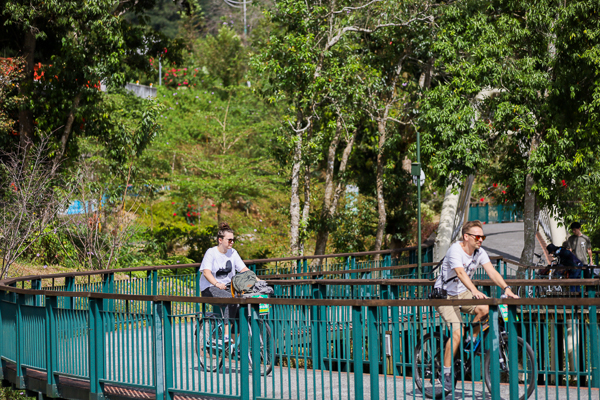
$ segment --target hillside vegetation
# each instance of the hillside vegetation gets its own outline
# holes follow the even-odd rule
[[[600,142],[597,119],[599,26],[596,2],[584,1],[561,5],[546,1],[531,9],[526,2],[495,1],[487,5],[466,1],[443,3],[424,1],[343,1],[313,3],[294,0],[254,2],[244,27],[242,13],[214,0],[114,2],[34,2],[37,6],[9,0],[2,2],[0,92],[2,239],[2,276],[6,276],[16,263],[90,269],[198,261],[213,243],[218,222],[227,220],[236,230],[238,250],[245,259],[395,248],[417,244],[417,192],[410,175],[410,163],[419,160],[427,177],[421,193],[423,240],[434,230],[443,192],[449,187],[459,188],[469,175],[477,175],[477,194],[499,204],[519,204],[524,211],[526,230],[522,263],[529,262],[539,209],[545,208],[568,221],[582,220],[587,231],[595,234],[598,218],[596,188],[600,174],[595,153]],[[139,99],[124,89],[126,82],[158,87],[157,98]]]

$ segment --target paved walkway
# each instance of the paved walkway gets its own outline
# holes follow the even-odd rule
[[[484,232],[487,237],[482,247],[487,251],[490,256],[501,256],[508,260],[519,261],[523,247],[524,235],[524,226],[523,222],[516,222],[512,223],[507,223],[489,224],[484,226]],[[536,239],[536,245],[535,252],[541,255],[542,249]]]
[[[267,377],[261,377],[261,399],[304,399],[325,400],[329,399],[348,400],[358,398],[355,391],[355,373],[320,370],[310,370],[282,367],[274,367],[272,373]],[[428,399],[414,386],[412,378],[400,376],[389,376],[379,375],[376,380],[378,386],[379,399],[396,399],[415,400]],[[587,400],[598,399],[600,395],[598,389],[582,388],[558,386],[538,386],[528,400],[557,400],[570,399]],[[445,396],[447,400],[462,399],[484,400],[491,399],[491,395],[486,386],[480,382],[457,383],[454,395]],[[223,394],[239,395],[239,385],[243,384],[239,372],[230,374],[208,374],[207,378],[213,388],[219,387],[219,382]],[[365,372],[362,381],[364,399],[371,399],[371,377]],[[500,384],[500,399],[505,400],[510,400],[509,384]],[[226,389],[232,383],[234,387],[233,392]]]

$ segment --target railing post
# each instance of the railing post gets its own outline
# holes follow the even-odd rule
[[[41,279],[35,279],[31,281],[31,286],[33,290],[41,290]],[[41,306],[41,296],[37,295],[34,295],[34,306]]]
[[[4,363],[0,358],[0,382],[5,379],[4,378]],[[0,332],[3,332],[3,323],[2,312],[2,308],[1,303],[0,306]],[[6,296],[6,292],[0,290],[0,303],[4,301]],[[2,345],[0,342],[0,354],[1,356]]]
[[[201,297],[200,282],[202,274],[202,270],[201,272],[200,267],[199,265],[197,268],[196,266],[195,277],[195,296],[197,297]],[[201,311],[201,304],[199,303],[195,303],[195,312],[198,313]]]
[[[250,346],[252,350],[252,362],[253,366],[251,375],[253,392],[252,398],[255,399],[261,397],[260,370],[260,328],[258,323],[259,315],[259,304],[252,304],[250,308],[251,312],[250,318],[252,334]]]
[[[515,305],[508,305],[508,312],[507,333],[508,337],[508,352],[509,386],[510,400],[519,400],[519,376],[518,352],[516,322],[517,311]]]
[[[379,371],[380,351],[381,343],[378,326],[377,325],[377,307],[369,306],[368,309],[368,354],[369,362],[370,384],[370,400],[379,400]]]
[[[72,292],[74,292],[74,289],[75,277],[71,276],[67,276],[69,277],[65,277],[65,291]],[[73,309],[73,297],[66,297],[65,300],[65,308],[68,309]]]
[[[392,351],[392,369],[398,373],[396,362],[401,359],[400,333],[399,312],[399,307],[397,306],[390,307],[391,315],[391,329]],[[382,285],[382,298],[386,300],[392,300],[399,299],[399,286],[386,285]],[[384,352],[383,357],[388,357],[384,347]]]
[[[355,397],[359,400],[364,399],[363,370],[363,352],[362,331],[364,324],[364,313],[361,306],[352,306],[352,327],[353,349],[354,380]]]
[[[163,328],[163,307],[161,303],[157,302],[152,302],[153,322],[153,333],[155,369],[155,374],[154,378],[155,386],[156,400],[163,400],[165,395],[165,376],[164,371],[165,362]]]
[[[249,322],[248,307],[243,306],[239,312],[240,320],[240,354],[246,354],[249,348],[248,338],[249,334],[248,325]],[[250,392],[248,382],[241,381],[241,389],[240,393],[241,397],[241,400],[250,400]],[[241,360],[240,364],[241,372],[240,377],[249,377],[249,366],[248,362]]]
[[[597,306],[590,306],[589,309],[590,337],[591,365],[592,387],[596,388],[600,388],[600,347],[598,331]],[[596,291],[595,287],[588,287],[588,294],[589,298],[595,298]]]
[[[164,351],[165,369],[164,373],[165,377],[165,400],[172,400],[172,395],[169,389],[173,388],[173,375],[174,371],[173,366],[173,350],[174,346],[172,332],[171,307],[171,302],[161,302],[160,304],[162,309],[164,332]]]
[[[150,270],[146,271],[146,286],[145,284],[146,290],[146,295],[150,296],[153,295],[152,282],[152,272],[153,271]],[[152,302],[147,300],[146,305],[146,313],[149,314],[152,312]]]
[[[89,400],[96,400],[103,399],[104,397],[101,380],[105,378],[105,370],[104,366],[106,355],[105,335],[102,314],[104,303],[103,299],[93,298],[89,298],[89,326],[90,330],[89,337],[89,362],[90,384],[90,391]]]
[[[19,294],[15,293],[16,301],[16,343],[17,347],[16,352],[16,380],[15,384],[18,389],[24,389],[26,388],[22,369],[22,365],[24,346],[21,339],[24,333],[23,328],[23,322],[21,306],[24,302],[24,296]]]
[[[500,356],[499,347],[500,342],[498,320],[498,306],[490,306],[489,311],[490,334],[488,336],[489,339],[487,345],[490,350],[490,355],[491,363],[490,361],[491,385],[491,392],[492,400],[501,400],[500,393],[500,366],[498,361]]]
[[[311,340],[312,344],[311,348],[313,367],[315,369],[321,369],[321,361],[324,356],[320,353],[325,350],[325,348],[321,349],[321,317],[320,306],[311,306]],[[312,298],[315,299],[319,299],[323,298],[320,290],[323,285],[317,284],[311,284]]]
[[[103,293],[112,294],[114,293],[114,273],[103,274],[104,279],[103,282],[102,291]],[[103,299],[103,309],[110,311],[114,311],[114,300],[110,299]]]
[[[45,300],[46,332],[45,338],[46,340],[46,370],[47,374],[46,391],[46,396],[55,398],[59,397],[56,378],[54,372],[57,368],[57,346],[56,323],[56,319],[55,310],[58,305],[57,297],[51,296],[53,297],[48,296]]]

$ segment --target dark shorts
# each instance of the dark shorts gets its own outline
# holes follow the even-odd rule
[[[237,318],[237,314],[239,307],[236,303],[231,305],[213,305],[216,313],[218,308],[224,320],[234,319]],[[214,286],[210,286],[201,292],[202,297],[227,298],[232,298],[231,291],[229,290],[223,290],[218,288]]]

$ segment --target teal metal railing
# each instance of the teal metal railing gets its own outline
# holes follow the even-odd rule
[[[88,292],[76,290],[88,278],[84,275],[67,276],[61,290],[43,290],[45,277],[23,278],[0,283],[0,341],[1,377],[20,388],[39,391],[45,395],[85,399],[109,396],[120,386],[132,391],[152,391],[157,398],[170,399],[180,394],[242,399],[321,398],[421,398],[420,390],[414,386],[416,355],[426,356],[424,350],[414,350],[430,334],[449,334],[432,306],[449,303],[444,300],[424,300],[433,282],[425,279],[322,279],[269,281],[282,289],[280,298],[261,300],[204,299],[196,295],[198,274],[158,276],[159,269],[153,269],[143,278],[137,278],[128,270],[100,273]],[[493,351],[502,350],[499,324],[491,324],[481,356],[470,356],[461,349],[470,372],[459,371],[457,391],[494,398],[518,398],[527,376],[535,376],[532,398],[594,398],[600,385],[600,345],[596,293],[600,281],[596,280],[563,280],[564,287],[578,287],[577,297],[514,300],[492,299],[478,302],[490,306],[492,321],[498,316],[497,304],[508,303],[506,326],[508,361],[513,363],[509,373],[494,364],[486,366],[486,357],[501,357]],[[241,303],[239,319],[226,322],[210,317],[208,302],[215,304]],[[536,362],[529,367],[521,365],[524,351],[523,342],[532,348]],[[480,288],[494,298],[499,294],[488,282],[476,281]],[[512,285],[548,285],[548,281],[510,281]],[[267,314],[260,314],[260,302],[271,304]],[[506,263],[497,259],[498,268],[508,270]],[[455,301],[453,305],[466,304],[470,301]],[[225,335],[236,339],[226,343]]]
[[[506,205],[491,205],[487,203],[470,204],[468,219],[469,221],[478,220],[484,223],[493,223],[512,222],[521,221],[523,218],[522,210],[519,210],[516,204]]]

